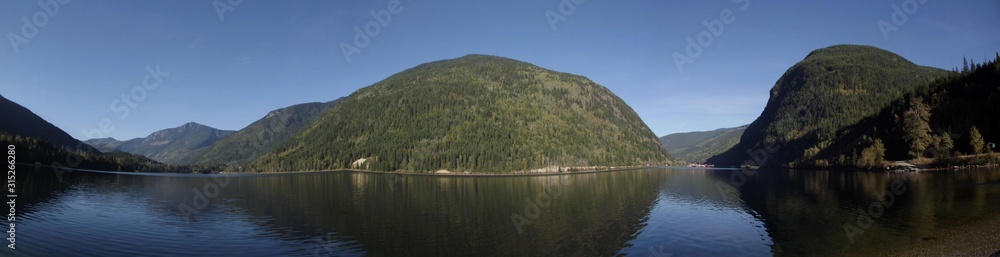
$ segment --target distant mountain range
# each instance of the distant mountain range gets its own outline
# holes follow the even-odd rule
[[[238,131],[221,130],[191,122],[179,127],[161,130],[153,133],[146,137],[122,141],[110,138],[89,139],[87,143],[104,152],[122,151],[146,156],[164,163],[176,165],[203,164],[243,164],[247,163],[311,125],[316,118],[344,98],[324,103],[308,103],[296,105],[272,111],[259,120]]]
[[[196,123],[191,122],[178,127],[157,131],[144,138],[138,138],[125,141],[119,141],[112,138],[94,139],[84,141],[105,152],[118,151],[127,152],[146,156],[154,160],[168,164],[188,164],[199,158],[206,149],[220,139],[235,131],[220,130]]]
[[[17,164],[33,165],[38,164],[63,169],[88,169],[103,170],[163,172],[170,171],[192,171],[192,169],[180,169],[170,167],[144,157],[122,152],[114,153],[103,153],[77,140],[64,131],[46,121],[29,110],[20,105],[0,96],[0,145],[14,147]]]
[[[90,139],[83,143],[20,105],[0,96],[0,117],[4,122],[0,123],[0,142],[16,145],[20,157],[19,163],[40,163],[44,165],[88,169],[163,172],[203,172],[220,169],[215,164],[245,162],[252,159],[300,131],[333,105],[340,101],[301,104],[273,111],[260,120],[238,132],[220,130],[192,122],[179,127],[157,131],[146,137],[122,141],[111,138]],[[214,153],[225,153],[222,158],[232,158],[231,161],[203,161],[201,165],[188,167],[175,165],[190,165],[200,160],[212,157]],[[74,166],[66,160],[77,160],[81,161]]]
[[[661,145],[667,150],[670,155],[678,160],[690,163],[705,163],[708,158],[721,153],[731,148],[738,143],[747,126],[739,126],[741,127],[716,129],[712,131],[677,133],[667,135],[659,138]]]

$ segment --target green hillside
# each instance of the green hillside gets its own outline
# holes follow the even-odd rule
[[[818,166],[875,167],[881,165],[881,160],[908,160],[916,158],[937,158],[937,165],[952,165],[1000,162],[995,156],[982,156],[972,159],[959,160],[956,156],[994,152],[987,143],[1000,143],[1000,119],[996,118],[1000,110],[1000,64],[995,60],[982,64],[973,64],[938,80],[900,98],[877,114],[866,118],[854,125],[841,130],[829,146],[812,148],[812,154],[800,161],[804,164]],[[876,141],[883,143],[881,149],[874,147]],[[980,136],[973,136],[973,127]],[[973,138],[980,138],[976,144]]]
[[[905,94],[912,92],[918,87],[946,74],[944,70],[917,65],[896,54],[875,47],[851,45],[837,45],[812,52],[802,61],[789,68],[770,91],[770,98],[761,115],[747,128],[738,144],[725,153],[709,158],[708,162],[725,165],[738,165],[751,158],[745,153],[749,149],[760,149],[773,145],[780,149],[771,155],[763,166],[793,166],[806,155],[805,151],[814,146],[822,147],[831,143],[838,130],[857,123],[863,118],[874,114]]]
[[[678,133],[668,135],[660,138],[660,142],[670,155],[678,160],[691,163],[705,163],[708,158],[724,152],[728,150],[738,143],[747,126],[742,126],[733,128],[725,128],[709,131]]]
[[[225,163],[229,164],[250,162],[293,136],[309,126],[320,116],[332,106],[340,102],[342,98],[331,102],[323,103],[309,103],[296,105],[272,111],[264,117],[242,129],[219,140],[204,151],[203,155],[198,158],[196,163],[206,164]]]
[[[320,170],[356,167],[382,171],[404,170],[422,172],[439,170],[506,173],[552,166],[611,166],[661,164],[668,162],[668,155],[660,146],[654,134],[628,105],[606,88],[580,76],[548,70],[523,62],[494,56],[471,55],[460,58],[427,63],[401,72],[371,86],[358,90],[328,111],[309,128],[254,162],[252,169],[258,171]]]

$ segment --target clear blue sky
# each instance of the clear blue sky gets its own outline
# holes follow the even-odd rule
[[[81,140],[89,137],[82,131],[97,129],[101,120],[107,118],[115,129],[104,135],[126,140],[192,121],[222,129],[237,130],[264,116],[268,111],[300,103],[333,100],[420,63],[477,53],[505,56],[552,69],[587,76],[627,101],[657,135],[744,125],[756,119],[766,103],[769,90],[786,69],[815,49],[842,43],[872,45],[893,51],[919,64],[950,69],[961,65],[963,55],[980,62],[1000,50],[1000,2],[993,0],[944,1],[927,0],[885,39],[877,24],[880,19],[892,23],[893,5],[903,6],[903,0],[802,1],[751,1],[745,11],[734,1],[626,1],[586,0],[553,29],[545,12],[559,13],[560,0],[401,1],[402,10],[348,63],[339,45],[354,42],[355,29],[375,20],[368,11],[387,9],[388,0],[360,1],[244,1],[220,17],[211,1],[70,1],[51,15],[33,1],[0,1],[0,30],[5,36],[0,46],[0,95],[19,103]],[[671,55],[685,52],[688,38],[706,30],[702,23],[716,19],[727,8],[735,18],[681,73]],[[127,118],[113,109],[114,101],[142,86],[149,65],[170,74],[133,107],[119,103],[130,110]],[[23,18],[36,19],[37,32],[23,30]],[[11,34],[28,40],[11,44]]]

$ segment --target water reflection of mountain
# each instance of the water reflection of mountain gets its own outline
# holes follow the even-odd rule
[[[926,242],[934,230],[977,221],[1000,213],[1000,186],[988,186],[1000,181],[1000,172],[991,171],[977,172],[925,172],[913,174],[893,174],[839,171],[805,171],[767,170],[754,173],[739,189],[742,200],[763,219],[775,243],[772,250],[777,255],[797,256],[824,253],[832,255],[873,255],[889,253]],[[898,193],[893,193],[893,183],[899,183]]]
[[[19,176],[19,212],[30,224],[53,232],[24,232],[24,242],[55,242],[60,248],[26,248],[24,253],[46,255],[80,251],[95,253],[119,253],[130,250],[119,245],[135,245],[165,253],[310,255],[316,253],[424,256],[493,254],[512,256],[557,255],[597,256],[670,252],[683,255],[710,252],[731,253],[759,246],[753,254],[767,254],[768,246],[775,255],[876,255],[926,242],[938,231],[1000,214],[1000,172],[929,172],[913,174],[807,171],[761,171],[749,177],[739,188],[729,183],[734,171],[648,169],[619,172],[536,177],[440,177],[358,173],[323,173],[216,178],[197,176],[142,176],[118,174],[66,173],[61,183],[50,171]],[[858,210],[878,202],[885,192],[891,192],[894,181],[907,189],[851,242],[844,230],[844,224],[858,225]],[[204,204],[188,223],[178,206]],[[75,235],[102,234],[100,243]],[[200,203],[195,192],[209,195]],[[755,229],[759,221],[767,230]],[[62,221],[40,222],[51,217]]]
[[[50,172],[30,175],[30,188],[25,188],[25,194],[37,196],[30,206],[44,206],[51,201],[70,201],[62,191],[75,191],[84,195],[125,199],[142,213],[154,213],[158,220],[168,220],[162,229],[187,231],[202,230],[198,236],[218,227],[210,223],[230,219],[238,219],[254,226],[255,235],[265,235],[294,245],[298,254],[322,253],[415,256],[466,255],[488,253],[511,256],[557,255],[594,256],[614,255],[629,244],[643,228],[667,175],[661,169],[613,173],[601,173],[565,176],[508,177],[437,177],[358,173],[324,173],[287,175],[231,177],[228,181],[202,177],[170,176],[144,176],[74,172],[63,175],[64,181],[60,184]],[[220,186],[225,182],[215,197],[206,197],[207,203],[187,224],[179,205],[194,205],[195,190],[206,194],[205,187]],[[514,220],[515,216],[522,217],[520,234]]]
[[[16,200],[18,213],[23,215],[33,213],[37,205],[49,202],[56,198],[63,193],[69,188],[69,184],[64,184],[60,185],[58,179],[52,171],[34,171],[33,166],[23,165],[16,166],[16,193],[18,197]]]
[[[493,254],[513,256],[557,255],[594,256],[614,255],[632,239],[642,227],[657,196],[661,172],[635,171],[617,174],[607,173],[565,176],[519,177],[434,177],[355,173],[302,175],[241,180],[233,191],[245,192],[245,199],[252,199],[241,205],[254,215],[270,217],[275,227],[296,227],[300,230],[313,229],[345,236],[362,244],[369,255],[393,255],[424,256]],[[519,216],[523,232],[519,232],[515,220]]]

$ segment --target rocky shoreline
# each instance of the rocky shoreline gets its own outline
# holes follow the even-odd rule
[[[891,173],[904,173],[911,172],[930,171],[953,170],[972,170],[986,168],[993,168],[1000,167],[1000,164],[973,164],[956,166],[944,167],[932,167],[924,165],[920,166],[915,165],[905,162],[900,161],[891,163],[888,167],[886,167],[884,172]]]
[[[911,248],[889,253],[883,256],[1000,256],[1000,225],[1000,213],[995,213],[991,215],[987,215],[980,219],[968,222],[964,224],[938,230],[929,235],[925,236]]]

